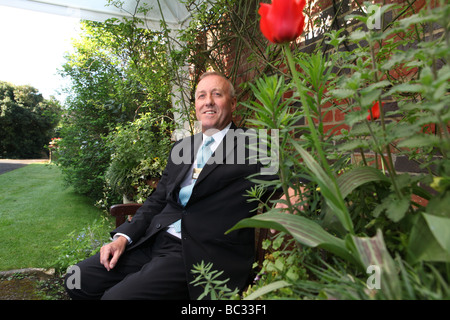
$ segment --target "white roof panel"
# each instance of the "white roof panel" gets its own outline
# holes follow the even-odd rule
[[[117,8],[109,5],[107,0],[0,0],[0,5],[9,6],[55,14],[76,17],[83,19],[98,21],[103,21],[109,18],[114,17],[118,18],[125,17],[129,17],[131,13],[135,12],[137,0],[124,0],[123,10]],[[143,5],[150,9],[146,16],[139,14],[136,15],[143,20],[148,28],[155,29],[159,29],[162,11],[165,20],[171,29],[181,29],[185,23],[189,21],[191,14],[183,3],[178,0],[141,0],[139,6]],[[205,0],[197,0],[197,2],[201,2]]]

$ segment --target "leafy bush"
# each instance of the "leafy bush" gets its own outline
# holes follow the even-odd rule
[[[47,100],[42,97],[35,88],[28,86],[15,86],[5,82],[0,82],[0,158],[41,158],[45,155],[46,147],[55,133],[55,129],[60,119],[61,109],[59,102],[54,99]]]
[[[77,193],[88,196],[92,199],[98,199],[103,195],[104,175],[107,169],[110,156],[110,151],[107,147],[105,142],[106,138],[102,136],[95,136],[93,133],[85,131],[78,127],[70,125],[64,125],[61,130],[61,134],[63,137],[59,143],[59,149],[53,154],[56,154],[55,163],[60,166],[62,172],[66,183],[72,186]]]
[[[82,22],[83,32],[81,39],[74,43],[75,52],[67,57],[67,61],[60,72],[64,77],[70,78],[69,97],[66,102],[67,108],[61,130],[61,139],[56,157],[68,183],[74,187],[77,192],[90,196],[94,201],[103,198],[104,193],[109,191],[105,186],[105,174],[110,165],[112,151],[109,144],[117,127],[125,126],[146,113],[167,117],[171,117],[170,84],[166,63],[165,46],[158,33],[138,27],[139,19],[133,17],[120,22],[116,19],[111,19],[103,23],[88,21]],[[133,142],[122,140],[124,148]]]
[[[163,118],[154,118],[151,114],[147,114],[130,124],[119,127],[110,136],[108,145],[112,151],[112,155],[110,165],[106,173],[106,180],[107,184],[116,194],[120,195],[124,194],[131,199],[142,202],[147,198],[154,188],[149,185],[147,181],[153,178],[159,179],[161,176],[166,164],[171,145],[170,133],[172,124]]]
[[[255,112],[255,118],[248,121],[259,127],[279,131],[280,181],[273,182],[294,196],[276,202],[278,207],[267,206],[268,212],[240,222],[233,229],[244,227],[258,227],[271,228],[290,234],[299,244],[312,252],[306,260],[326,254],[319,260],[306,265],[310,279],[295,279],[278,270],[281,280],[262,274],[263,281],[273,288],[288,287],[292,298],[413,299],[449,299],[449,277],[450,249],[447,235],[450,228],[449,202],[450,186],[450,140],[448,125],[450,119],[449,66],[450,50],[448,46],[450,7],[447,3],[437,8],[427,9],[403,19],[394,20],[391,25],[379,31],[366,28],[375,12],[355,17],[365,26],[344,37],[341,30],[328,34],[329,44],[335,47],[328,56],[321,53],[305,54],[292,52],[288,42],[282,45],[292,77],[290,81],[281,76],[263,77],[251,86],[257,101],[245,104]],[[340,136],[324,130],[323,121],[324,106],[331,102],[331,107],[345,112],[345,129]],[[424,172],[414,174],[397,172],[393,159],[393,151],[419,162]],[[377,267],[380,287],[370,288],[369,283],[372,267]],[[392,69],[414,71],[407,77],[392,77]],[[441,36],[427,37],[433,24],[441,31]],[[340,45],[345,41],[354,45],[352,51],[340,51]],[[391,111],[385,107],[385,101],[394,101],[396,108]],[[298,118],[306,118],[307,128],[297,126]],[[307,206],[315,203],[317,194],[320,198],[321,206]],[[388,5],[379,9],[382,14],[394,6]],[[296,91],[290,99],[283,99],[290,90]],[[307,177],[310,183],[302,184],[302,177]],[[295,263],[301,267],[303,259],[298,259]],[[362,161],[351,162],[358,155]],[[401,32],[403,41],[395,38]],[[292,107],[301,103],[301,108]]]

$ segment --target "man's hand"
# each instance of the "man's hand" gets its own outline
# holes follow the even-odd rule
[[[105,266],[105,268],[109,271],[114,268],[118,261],[118,260],[124,251],[126,246],[128,242],[126,238],[122,236],[110,243],[103,246],[100,251],[100,263]]]
[[[299,194],[296,194],[295,190],[289,187],[288,192],[288,196],[284,195],[279,199],[282,200],[288,201],[293,205],[294,205],[299,202],[300,196]],[[282,212],[289,213],[289,207],[286,203],[282,202],[278,202],[274,208],[281,209]],[[300,192],[304,194],[304,187],[300,187]],[[276,233],[276,229],[270,229],[270,230],[272,234]],[[302,205],[297,209],[301,210],[304,210],[303,206]]]
[[[300,201],[300,194],[296,194],[295,190],[289,187],[288,192],[288,196],[284,195],[279,199],[282,200],[288,201],[293,205],[294,205]],[[275,207],[276,208],[281,209],[286,212],[289,213],[289,207],[286,203],[282,202],[278,202]],[[300,187],[300,192],[303,193],[304,191],[304,187]],[[303,210],[303,206],[299,206],[299,210]]]

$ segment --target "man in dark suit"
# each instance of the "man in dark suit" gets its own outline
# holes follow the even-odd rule
[[[224,271],[223,278],[229,278],[228,287],[243,289],[248,282],[254,260],[254,229],[241,229],[225,234],[236,223],[255,214],[255,202],[249,202],[245,192],[255,185],[247,177],[260,174],[262,166],[259,162],[248,159],[249,151],[240,145],[246,141],[244,130],[237,128],[232,121],[232,114],[236,107],[236,100],[232,84],[224,77],[214,72],[204,74],[198,84],[195,97],[196,115],[202,126],[202,133],[177,141],[173,147],[162,177],[154,193],[149,197],[130,222],[124,223],[111,233],[114,241],[102,247],[100,253],[79,263],[81,282],[79,288],[67,289],[73,299],[195,299],[203,293],[203,288],[191,285],[193,265],[203,262],[213,264],[213,269]],[[203,168],[198,168],[200,160],[196,156],[198,150],[205,148],[206,143],[213,153]],[[264,179],[274,178],[263,174]]]

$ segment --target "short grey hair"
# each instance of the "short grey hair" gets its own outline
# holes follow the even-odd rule
[[[208,71],[200,75],[199,79],[198,83],[199,82],[205,78],[213,75],[218,76],[226,80],[229,86],[229,91],[232,98],[235,98],[236,94],[235,93],[235,89],[231,81],[225,76],[221,73],[216,71]]]

